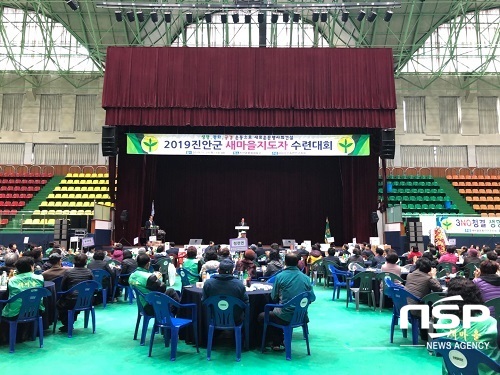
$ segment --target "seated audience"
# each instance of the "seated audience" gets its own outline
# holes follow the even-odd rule
[[[209,250],[204,253],[205,263],[201,266],[200,275],[200,276],[205,272],[212,271],[216,271],[219,267],[219,262],[217,252],[214,250]]]
[[[150,260],[149,256],[144,253],[138,255],[136,259],[138,267],[129,277],[129,284],[135,287],[144,294],[148,294],[150,292],[158,292],[163,293],[178,302],[180,301],[179,295],[177,293],[173,288],[167,288],[165,284],[161,280],[161,274],[157,273],[149,273]],[[146,300],[139,295],[139,301],[148,315],[154,315],[154,310],[152,306],[148,304]]]
[[[384,256],[384,250],[381,248],[377,247],[376,251],[376,255],[373,257],[371,267],[376,268],[380,265],[380,266],[384,263],[386,262],[386,258]]]
[[[312,299],[315,300],[314,292],[309,277],[304,274],[297,268],[300,256],[296,253],[288,253],[285,257],[285,269],[277,275],[274,284],[271,294],[271,298],[275,303],[284,304],[299,294],[308,291],[312,292]],[[286,309],[280,309],[276,308],[269,313],[269,320],[276,323],[285,325],[289,323],[293,315],[294,311],[293,306]],[[272,342],[271,346],[274,351],[280,351],[283,344],[283,330],[272,326],[268,326],[268,332]],[[258,320],[261,324],[264,320],[264,312],[259,314]]]
[[[324,261],[330,262],[334,263],[336,267],[340,267],[340,261],[339,257],[335,255],[336,251],[335,247],[332,244],[327,251],[327,255],[328,254],[324,259]]]
[[[322,259],[323,256],[318,245],[313,245],[310,252],[308,257],[307,258],[307,265],[309,266],[319,260]]]
[[[18,259],[15,264],[17,274],[8,281],[8,298],[11,298],[23,291],[31,288],[40,287],[44,287],[44,280],[42,276],[34,274],[34,262],[33,258],[23,256]],[[11,303],[6,304],[2,311],[2,316],[10,320],[14,320],[19,314],[22,303],[20,299]],[[40,311],[44,311],[43,300],[40,303]]]
[[[51,252],[51,254],[48,261],[50,263],[51,267],[42,273],[44,280],[49,281],[50,281],[58,277],[63,275],[69,268],[67,267],[62,267],[61,262],[62,264],[62,255],[56,252]]]
[[[356,263],[360,264],[363,268],[365,266],[363,257],[361,255],[361,251],[360,249],[358,245],[355,246],[358,246],[353,249],[353,254],[352,256],[348,258],[347,264]]]
[[[9,252],[5,254],[4,259],[4,266],[0,266],[0,275],[5,271],[8,276],[15,270],[15,264],[19,258],[19,255],[14,252]]]
[[[186,269],[191,272],[194,276],[189,275],[190,284],[195,284],[199,279],[198,275],[201,268],[201,266],[197,258],[197,251],[196,247],[192,246],[189,246],[186,253],[186,258],[183,263],[182,268]]]
[[[67,269],[63,275],[61,286],[61,291],[66,291],[70,289],[81,282],[94,279],[91,269],[86,268],[87,262],[87,256],[84,254],[77,254],[74,258],[74,268]],[[77,297],[77,293],[70,294],[63,294],[57,302],[57,305],[59,319],[63,325],[58,330],[62,332],[67,332],[68,328],[68,322],[67,311],[75,307]],[[75,312],[75,321],[78,314],[78,312]]]
[[[497,273],[499,269],[499,265],[496,261],[486,260],[480,264],[480,268],[476,270],[474,275],[475,277],[473,281],[478,287],[481,293],[483,301],[487,301],[495,298],[500,297],[500,277]]]
[[[266,270],[263,276],[268,277],[283,269],[283,263],[280,256],[279,251],[272,249],[269,253],[269,257]]]
[[[415,263],[417,259],[422,257],[422,253],[419,250],[417,246],[411,246],[410,251],[407,256],[409,265],[410,264],[414,264]]]
[[[395,263],[397,263],[399,259],[398,254],[394,251],[390,250],[392,251],[389,251],[385,259],[386,259],[386,263],[381,266],[381,271],[384,272],[390,272],[395,274],[399,276],[401,276],[401,268],[400,266]]]
[[[436,269],[431,267],[431,262],[426,258],[422,258],[416,261],[416,270],[408,275],[405,285],[405,289],[417,297],[420,298],[432,292],[438,292],[442,291],[442,287],[436,277]],[[413,304],[418,303],[410,299],[409,298],[408,303]]]
[[[222,261],[224,259],[230,259],[230,252],[229,248],[225,247],[224,248],[220,248],[218,251],[218,257],[219,261]]]
[[[499,340],[497,326],[497,321],[491,316],[483,321],[472,321],[470,328],[464,328],[462,324],[463,316],[463,309],[465,305],[476,304],[483,304],[484,302],[477,284],[468,279],[458,277],[451,280],[448,285],[447,297],[461,296],[463,301],[453,301],[452,303],[459,306],[459,310],[447,311],[447,313],[457,315],[460,319],[460,326],[451,330],[437,329],[439,333],[448,332],[447,337],[455,340],[468,342],[476,344],[483,343],[481,351],[489,357],[498,362],[500,361],[500,353],[498,345]],[[479,374],[497,374],[491,369],[485,365],[479,365]],[[451,323],[451,319],[439,319],[438,324]],[[443,374],[448,374],[443,364]]]
[[[234,263],[230,259],[225,259],[218,264],[218,274],[213,275],[210,279],[206,280],[203,287],[202,301],[214,296],[223,295],[231,296],[239,299],[248,305],[249,301],[249,298],[247,294],[245,286],[238,279],[233,276]],[[244,319],[244,312],[238,307],[234,310],[235,323],[238,324]]]
[[[115,271],[108,264],[104,259],[105,255],[104,251],[100,250],[96,250],[94,254],[93,260],[88,264],[87,268],[90,270],[104,270],[108,272],[110,276],[106,276],[103,278],[102,285],[103,288],[112,288],[112,283],[114,279],[115,275]]]
[[[123,245],[120,243],[116,243],[112,252],[111,258],[120,262],[122,262],[123,258]]]
[[[446,253],[441,256],[438,261],[438,263],[442,263],[444,262],[456,264],[458,260],[458,256],[455,254],[456,250],[456,246],[447,246],[446,249]],[[453,270],[454,274],[456,272],[456,268],[454,265]]]
[[[123,260],[121,266],[120,274],[127,275],[125,274],[130,274],[132,273],[137,269],[138,265],[135,259],[133,259],[132,252],[129,250],[124,250],[123,253]],[[129,285],[128,281],[129,277],[130,276],[120,276],[119,280],[121,285]]]
[[[244,276],[246,273],[248,278],[255,278],[256,276],[256,265],[254,261],[256,259],[256,255],[254,251],[249,249],[245,251],[243,259],[238,260],[236,264],[235,271],[239,272],[243,272]]]

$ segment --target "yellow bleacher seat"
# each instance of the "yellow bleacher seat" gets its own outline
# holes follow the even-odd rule
[[[96,173],[91,173],[91,177],[94,178],[98,177],[98,174]]]
[[[54,203],[51,205],[52,204],[48,204],[51,206],[60,207],[62,206],[62,202],[60,201],[56,201],[58,202],[48,202],[50,203]]]
[[[51,193],[47,196],[47,199],[54,199],[55,198],[55,194]]]
[[[84,173],[80,173],[79,172],[78,177],[81,178],[85,177],[85,174]]]
[[[84,195],[83,193],[81,199],[85,200],[89,199],[89,194],[85,193]]]
[[[77,194],[75,194],[71,193],[73,194],[68,194],[68,199],[73,200],[75,200],[76,199],[76,195],[79,195]]]
[[[32,225],[33,223],[33,219],[25,219],[23,223],[23,225]]]
[[[70,210],[70,213],[68,214],[73,215],[77,215],[77,210]]]
[[[95,176],[98,178],[100,178],[104,177],[104,174],[103,173],[99,173]]]
[[[108,191],[108,188],[104,186],[103,185],[100,189],[100,191]]]
[[[35,225],[41,225],[42,223],[42,221],[40,221],[44,219],[34,219],[33,220],[32,224]]]
[[[77,210],[78,213],[76,214],[81,215],[85,215],[85,210]]]
[[[61,215],[63,214],[63,210],[59,209],[58,209],[54,211],[53,211],[55,215]]]
[[[55,219],[51,218],[53,219],[46,219],[46,224],[50,226],[56,225],[55,224]]]
[[[36,216],[41,215],[41,211],[39,210],[34,210],[33,213],[33,215],[38,215]]]
[[[74,186],[70,186],[66,189],[69,191],[71,191],[75,190],[75,187]]]
[[[104,174],[104,178],[109,178],[109,173],[104,173],[103,176]]]
[[[66,177],[73,177],[73,174],[71,173],[67,173]]]
[[[70,210],[63,210],[63,214],[66,215],[70,215]]]
[[[86,178],[91,178],[91,176],[92,178],[91,173],[85,173],[84,176]]]
[[[83,207],[93,207],[93,202],[83,202]]]
[[[60,191],[61,190],[61,186],[56,186],[54,189],[54,191]]]
[[[46,202],[46,206],[54,206],[59,202],[49,201],[51,202]]]
[[[91,210],[85,210],[85,215],[93,215],[93,211]]]
[[[50,212],[47,210],[42,210],[39,212],[43,215],[46,215]]]
[[[80,207],[84,206],[83,205],[83,202],[81,201],[77,201],[75,205],[75,206]]]

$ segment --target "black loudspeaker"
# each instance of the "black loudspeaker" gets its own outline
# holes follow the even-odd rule
[[[370,216],[371,220],[371,224],[372,222],[373,224],[378,222],[379,220],[379,218],[377,212],[371,212]]]
[[[116,133],[116,127],[112,126],[102,126],[102,152],[103,156],[116,156],[118,152],[117,148]]]
[[[395,133],[394,129],[389,129],[391,130],[386,130],[382,131],[382,135],[381,140],[382,143],[381,148],[381,158],[384,159],[394,159],[395,149]]]
[[[122,211],[120,215],[120,220],[123,222],[128,222],[128,210],[122,210]]]

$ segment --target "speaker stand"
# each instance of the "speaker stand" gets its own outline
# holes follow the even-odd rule
[[[128,240],[126,240],[123,236],[118,242],[122,244],[127,244],[128,246],[132,246]],[[124,232],[124,223],[122,223],[122,232]]]

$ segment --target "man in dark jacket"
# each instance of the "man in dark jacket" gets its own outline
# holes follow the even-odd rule
[[[212,277],[204,282],[202,300],[208,299],[210,297],[220,295],[232,296],[239,299],[248,305],[249,299],[245,287],[240,280],[236,279],[233,275],[234,264],[230,259],[225,259],[220,262],[218,270],[218,274],[213,275]],[[241,322],[243,312],[239,312],[235,311],[235,317],[239,317]]]
[[[74,268],[69,269],[63,274],[63,278],[61,284],[61,291],[66,291],[70,289],[81,282],[94,279],[91,269],[86,268],[87,260],[87,256],[84,254],[79,254],[74,256]],[[63,325],[58,330],[62,332],[67,332],[68,328],[67,326],[68,322],[67,311],[73,308],[76,302],[77,295],[73,294],[69,295],[65,294],[58,300],[57,305],[59,319]],[[77,311],[75,314],[75,321],[78,314]]]

